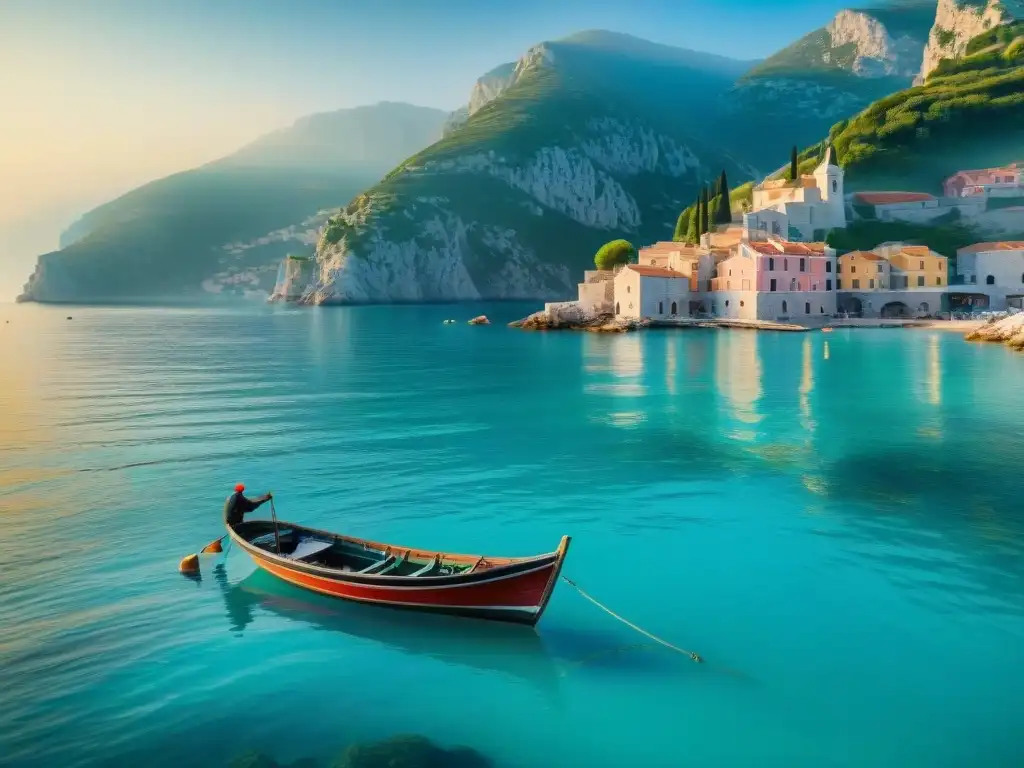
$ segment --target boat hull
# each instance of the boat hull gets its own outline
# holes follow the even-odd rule
[[[261,549],[229,529],[233,537],[247,552],[259,568],[292,585],[331,597],[397,609],[414,610],[535,626],[543,614],[558,578],[569,544],[569,537],[564,537],[557,551],[534,558],[508,559],[495,566],[463,574],[435,577],[410,577],[366,576],[313,566]],[[472,555],[448,557],[472,559]]]

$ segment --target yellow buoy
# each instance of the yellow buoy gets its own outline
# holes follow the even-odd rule
[[[179,572],[185,574],[194,574],[199,572],[200,568],[198,555],[194,554],[191,554],[182,559],[179,564]]]

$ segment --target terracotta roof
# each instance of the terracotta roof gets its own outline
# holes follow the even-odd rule
[[[679,272],[665,268],[641,265],[631,264],[626,267],[642,276],[649,277],[680,278],[687,278],[687,276]]]
[[[1001,251],[1024,250],[1024,241],[1003,241],[999,242],[986,242],[978,243],[959,249],[957,253],[974,253],[992,251]]]
[[[858,193],[853,197],[861,202],[870,205],[884,205],[891,204],[929,201],[936,199],[931,194],[923,193],[897,192],[879,192],[875,193]]]
[[[872,251],[852,251],[845,255],[849,256],[858,257],[870,261],[884,261],[883,257]]]
[[[931,250],[928,246],[912,245],[906,245],[901,248],[899,252],[917,256],[926,256],[931,254]]]
[[[824,256],[825,243],[798,243],[782,241],[752,241],[747,244],[756,252],[765,255]]]

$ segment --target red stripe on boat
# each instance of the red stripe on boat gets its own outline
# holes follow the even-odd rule
[[[469,608],[518,608],[523,609],[538,608],[558,561],[526,573],[453,587],[431,589],[422,587],[410,588],[375,586],[369,587],[349,582],[335,580],[293,570],[260,557],[252,555],[257,565],[276,576],[293,584],[333,596],[385,604]]]

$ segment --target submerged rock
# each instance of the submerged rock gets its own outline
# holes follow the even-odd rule
[[[479,316],[475,317],[468,321],[470,325],[489,325],[490,323],[489,319],[484,314]]]
[[[396,736],[372,744],[353,744],[332,764],[331,768],[426,768],[490,768],[491,762],[476,751],[465,747],[445,749],[436,745],[426,738],[418,735]]]

